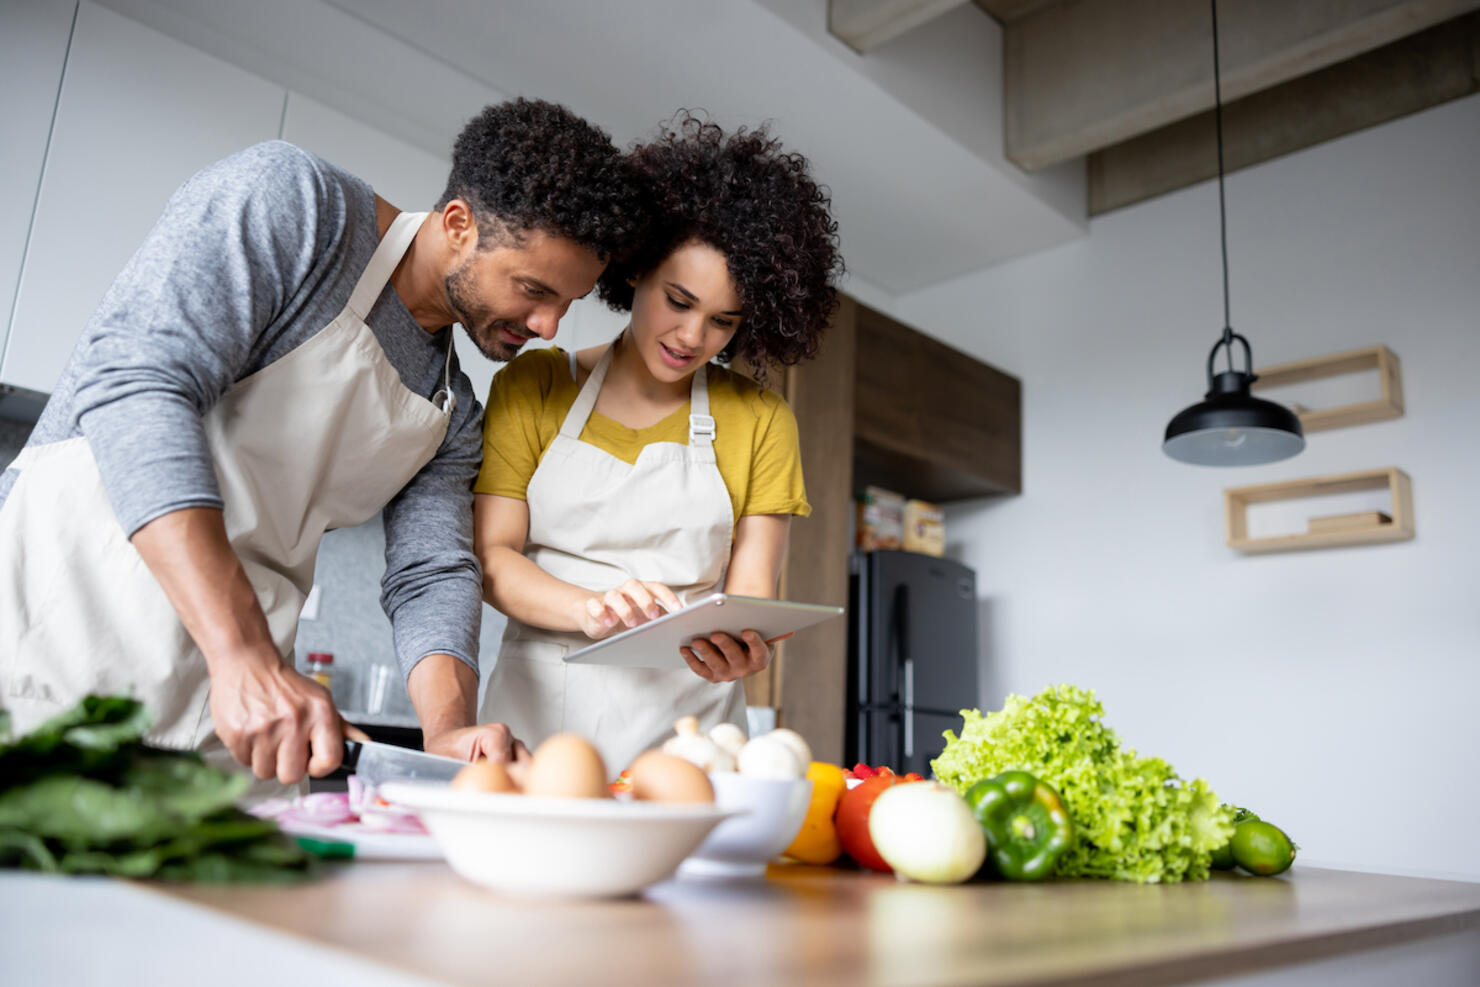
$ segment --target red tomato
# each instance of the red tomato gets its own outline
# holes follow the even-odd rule
[[[840,800],[835,816],[837,835],[845,853],[863,867],[888,874],[892,869],[878,853],[869,834],[868,819],[874,802],[884,790],[905,781],[891,773],[877,775],[846,791]]]

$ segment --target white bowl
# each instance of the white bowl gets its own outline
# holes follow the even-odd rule
[[[378,787],[383,799],[413,809],[440,846],[453,870],[471,881],[507,894],[566,897],[607,897],[628,895],[672,876],[682,860],[730,813],[712,804],[631,802],[608,799],[566,799],[455,791],[443,785],[397,782]]]
[[[721,823],[679,867],[679,875],[689,877],[746,877],[763,875],[768,862],[783,852],[797,836],[805,819],[811,797],[812,783],[809,779],[785,780],[756,779],[733,772],[716,772],[709,775],[715,789],[717,806],[722,810],[740,813]]]

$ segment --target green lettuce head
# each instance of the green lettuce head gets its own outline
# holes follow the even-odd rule
[[[1147,883],[1208,879],[1212,851],[1224,845],[1233,834],[1232,811],[1224,807],[1202,779],[1184,781],[1167,762],[1122,747],[1113,730],[1102,724],[1103,707],[1092,691],[1059,684],[1031,698],[1009,696],[1002,710],[984,715],[976,710],[964,710],[960,737],[947,730],[947,747],[931,765],[936,777],[964,794],[977,781],[1014,768],[1028,771],[1058,790],[1077,828],[1078,840],[1059,862],[1058,876],[1107,878]]]

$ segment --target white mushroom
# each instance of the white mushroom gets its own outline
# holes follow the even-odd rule
[[[664,742],[661,749],[665,753],[684,758],[707,772],[735,771],[735,758],[711,740],[699,732],[696,717],[686,715],[675,723],[676,735]]]
[[[801,764],[804,772],[813,760],[813,756],[810,747],[805,739],[798,732],[785,728],[777,728],[765,735],[767,738],[784,743],[792,750]]]
[[[736,760],[741,774],[754,778],[788,780],[805,777],[806,765],[800,761],[789,744],[773,738],[774,732],[751,740],[745,744]]]
[[[710,730],[709,737],[714,743],[733,757],[737,757],[747,741],[746,733],[737,725],[727,722],[722,722]]]

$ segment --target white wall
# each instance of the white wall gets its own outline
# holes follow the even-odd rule
[[[1216,189],[1210,182],[1096,219],[1087,239],[895,300],[898,317],[1023,378],[1025,489],[1021,497],[960,505],[947,512],[952,551],[979,570],[984,614],[985,705],[1059,681],[1096,688],[1125,741],[1210,781],[1219,794],[1281,823],[1303,847],[1306,863],[1480,878],[1480,859],[1467,828],[1480,814],[1474,759],[1480,752],[1480,603],[1480,442],[1480,198],[1474,176],[1480,153],[1480,95],[1230,175],[1227,187],[1233,324],[1250,338],[1258,366],[1386,342],[1402,359],[1408,413],[1395,421],[1313,434],[1302,456],[1267,466],[1223,471],[1175,464],[1158,450],[1170,415],[1201,397],[1205,357],[1221,327]],[[1222,488],[1390,465],[1412,476],[1418,538],[1401,544],[1243,557],[1223,545]]]

